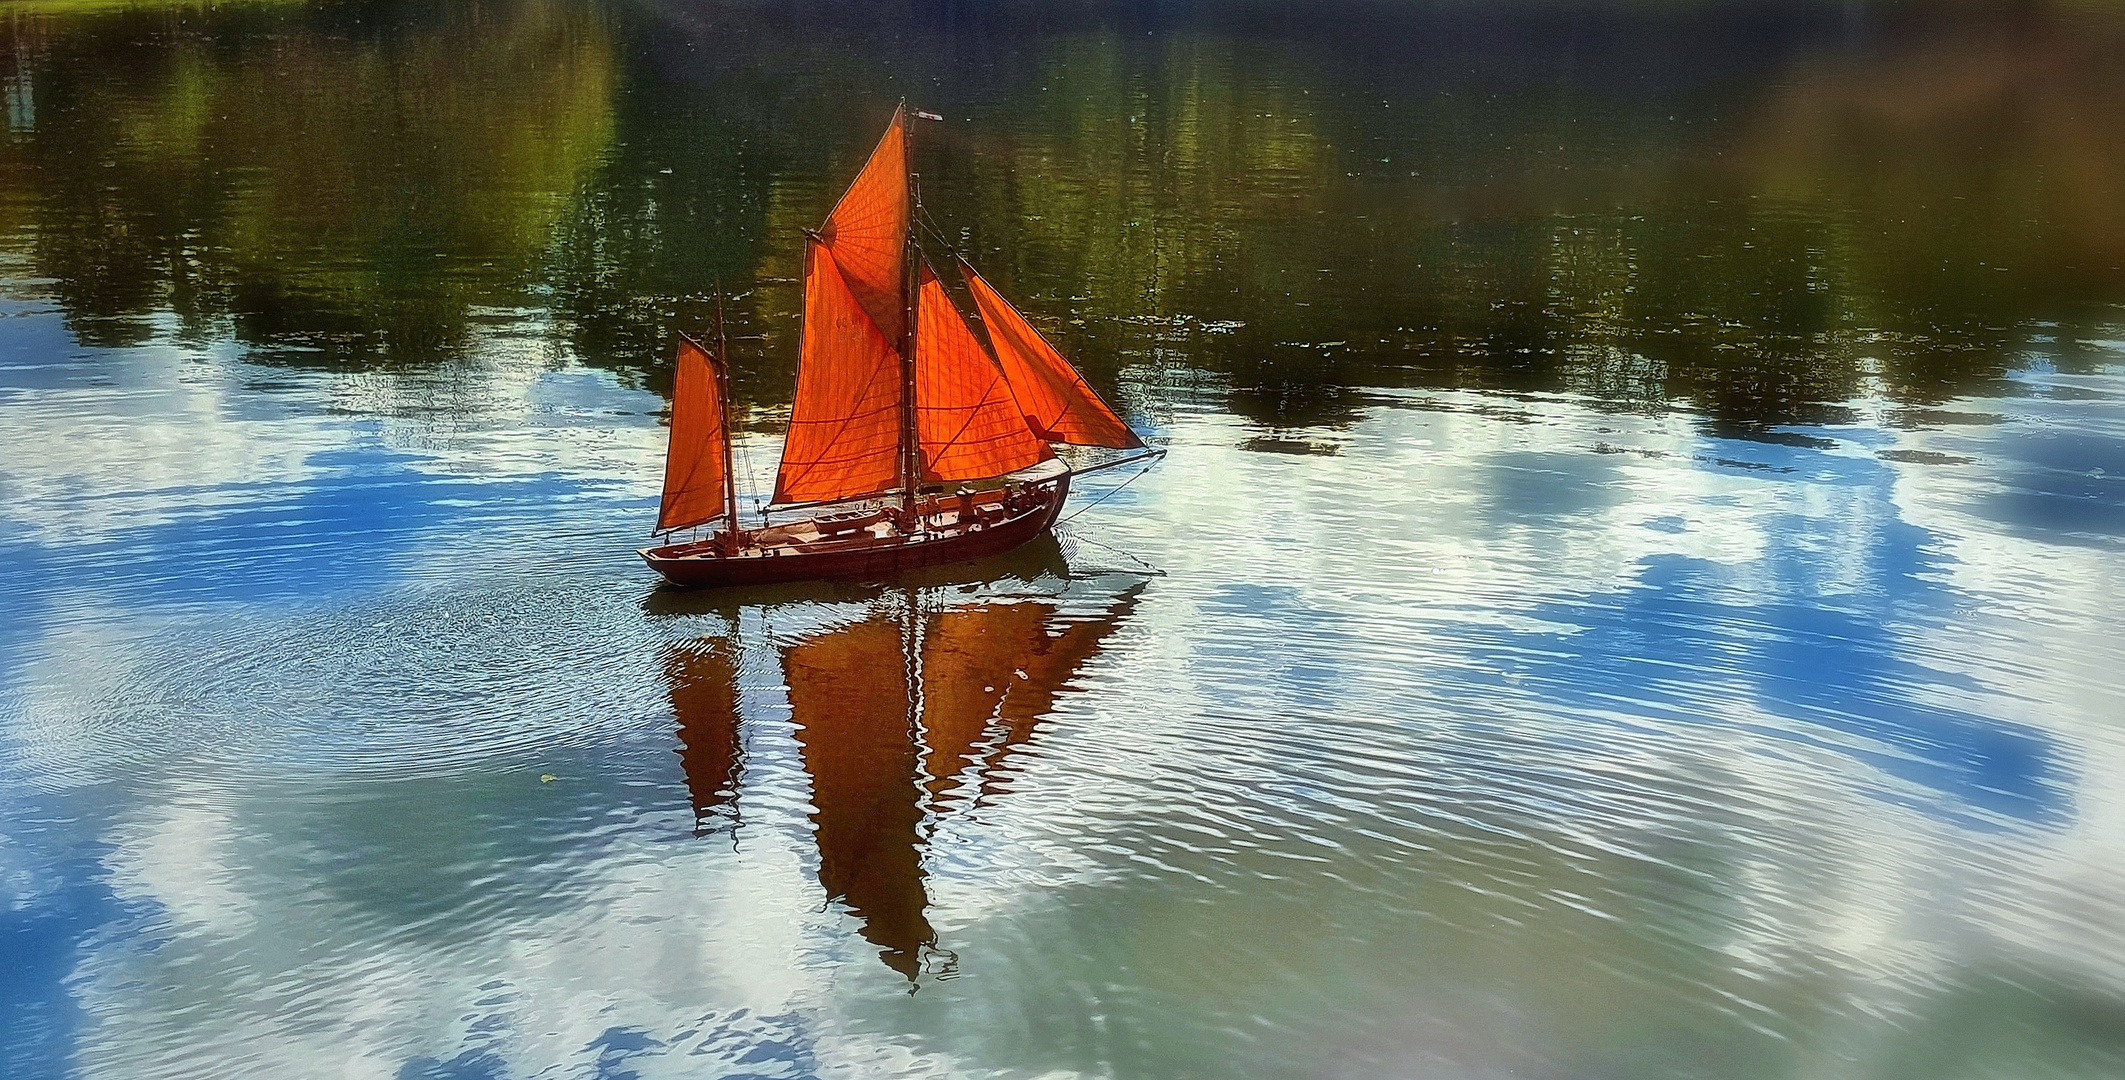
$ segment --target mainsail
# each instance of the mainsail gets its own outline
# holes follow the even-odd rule
[[[961,266],[1003,370],[1028,425],[1038,437],[1052,442],[1126,449],[1142,447],[1142,441],[1093,390],[1080,373],[1045,340],[1024,317],[962,259]]]
[[[898,479],[902,416],[903,377],[900,354],[857,300],[828,244],[812,239],[807,246],[805,297],[797,390],[774,495],[777,503],[827,501],[875,493],[893,486]]]
[[[978,340],[926,262],[921,268],[915,347],[916,416],[924,481],[952,481],[996,477],[1054,457],[1048,445],[1029,431],[1000,368]]]
[[[724,514],[726,507],[725,487],[730,481],[724,468],[725,412],[718,370],[719,361],[698,343],[682,337],[678,352],[668,452],[657,530],[662,531],[694,527]]]
[[[904,378],[902,346],[906,328],[905,266],[909,225],[909,180],[903,111],[899,111],[860,174],[807,245],[799,379],[774,496],[776,503],[833,501],[873,494],[894,486],[901,478]]]
[[[832,502],[910,489],[916,484],[998,477],[1054,457],[1049,441],[1128,449],[1143,445],[1065,359],[969,267],[965,272],[994,344],[993,354],[974,334],[927,264],[922,266],[913,298],[906,290],[911,221],[906,122],[903,108],[820,230],[807,243],[799,379],[774,496],[777,504]]]

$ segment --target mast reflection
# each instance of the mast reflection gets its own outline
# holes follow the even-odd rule
[[[811,788],[820,882],[828,899],[844,903],[886,964],[912,982],[938,935],[928,920],[924,846],[938,816],[1003,791],[1007,754],[1030,740],[1067,685],[1135,608],[1140,584],[1095,613],[1070,612],[1048,600],[970,603],[925,613],[915,593],[903,604],[879,605],[865,619],[807,636],[784,650],[782,658],[797,742]],[[738,735],[737,672],[728,643],[706,640],[676,651],[667,668],[685,749],[680,753],[698,817],[731,803],[743,765]]]

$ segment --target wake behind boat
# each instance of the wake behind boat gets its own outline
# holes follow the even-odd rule
[[[1132,451],[1145,445],[1056,350],[963,259],[957,260],[987,335],[978,338],[915,242],[904,106],[855,181],[817,232],[808,232],[797,394],[768,513],[797,514],[751,531],[740,527],[732,462],[727,340],[718,330],[716,351],[681,337],[658,532],[717,526],[708,537],[641,549],[645,561],[671,583],[686,586],[747,585],[835,578],[870,578],[1008,552],[1050,529],[1061,512],[1073,473],[1052,448],[1057,443]],[[1151,450],[1092,468],[1157,458],[1165,451]]]

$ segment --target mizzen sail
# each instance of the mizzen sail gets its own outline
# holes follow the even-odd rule
[[[921,269],[915,344],[916,423],[925,481],[951,481],[996,477],[1052,458],[1052,450],[1029,430],[1001,370],[968,327],[957,308],[926,263]]]
[[[900,355],[853,292],[828,244],[814,238],[807,243],[805,292],[798,385],[774,494],[776,503],[828,501],[868,495],[890,488],[898,481],[903,383]]]
[[[1051,442],[1130,449],[1144,444],[1087,383],[1081,374],[969,265],[960,263],[1010,388],[1033,433]]]
[[[720,362],[694,340],[682,337],[679,346],[667,459],[657,529],[661,531],[694,527],[723,515],[726,508],[726,486],[731,482],[724,468],[725,412],[718,370]]]

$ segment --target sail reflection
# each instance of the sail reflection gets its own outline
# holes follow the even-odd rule
[[[737,790],[743,767],[740,712],[738,706],[738,670],[732,645],[724,640],[706,638],[671,649],[666,658],[666,676],[679,729],[680,754],[698,829],[722,810],[735,822]]]
[[[911,979],[918,971],[920,949],[936,939],[923,913],[926,903],[920,854],[922,813],[917,792],[918,757],[911,721],[907,643],[911,631],[893,619],[874,614],[871,618],[799,642],[783,656],[792,712],[806,773],[811,777],[820,880],[829,899],[841,899],[862,923],[862,936],[878,946],[887,964]]]
[[[783,669],[802,765],[810,780],[819,880],[827,898],[845,905],[887,966],[914,981],[938,935],[927,918],[925,844],[941,815],[1008,792],[1008,755],[1030,741],[1069,684],[1134,609],[1141,584],[1094,611],[1067,610],[1052,600],[986,601],[924,612],[918,594],[876,606],[866,618],[805,637],[782,651]],[[698,819],[733,810],[742,769],[736,665],[728,642],[705,639],[674,651],[666,669],[684,748],[680,753]]]
[[[1003,763],[1011,750],[1031,740],[1037,724],[1053,711],[1058,694],[1133,610],[1142,585],[1124,592],[1106,611],[1094,618],[1060,619],[1054,606],[1044,603],[974,605],[945,610],[930,617],[923,643],[923,727],[927,786],[939,808],[964,795],[960,778],[969,765],[978,765],[980,793],[999,794],[1007,774]]]

